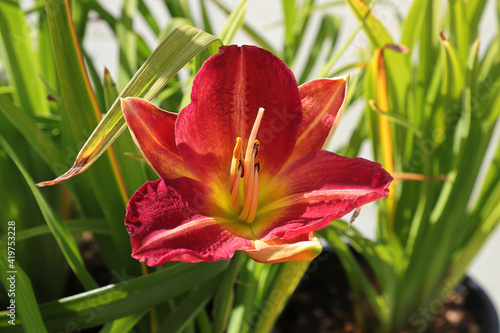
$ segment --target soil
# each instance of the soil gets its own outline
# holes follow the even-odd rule
[[[337,256],[329,250],[325,250],[322,254],[315,259],[288,303],[284,311],[278,320],[275,331],[277,333],[350,333],[375,332],[377,321],[367,304],[361,304],[358,316],[364,320],[356,321],[356,315],[352,303],[354,297],[343,269]],[[449,298],[442,310],[431,325],[427,326],[427,320],[416,321],[412,329],[402,330],[397,333],[419,333],[429,329],[429,333],[494,333],[482,330],[473,312],[466,307],[469,288],[460,287],[450,294]],[[366,274],[371,275],[365,263]]]

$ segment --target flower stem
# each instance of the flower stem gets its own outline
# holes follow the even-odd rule
[[[267,296],[263,299],[261,304],[262,316],[254,330],[254,333],[267,333],[271,331],[276,320],[281,313],[286,303],[300,281],[309,266],[310,262],[305,262],[298,261],[294,262],[287,262],[282,264],[276,277],[274,283]]]

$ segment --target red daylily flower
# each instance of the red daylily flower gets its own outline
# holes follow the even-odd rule
[[[190,262],[225,260],[231,258],[237,250],[245,251],[255,261],[269,263],[295,260],[310,261],[321,251],[321,245],[312,233],[360,206],[388,195],[388,187],[393,178],[378,164],[361,158],[347,158],[321,149],[339,120],[344,107],[347,85],[347,79],[318,79],[298,87],[292,72],[281,60],[266,50],[251,46],[226,46],[205,62],[194,80],[190,104],[177,114],[167,112],[140,98],[127,98],[121,101],[123,113],[139,150],[161,179],[147,182],[130,198],[125,221],[132,243],[132,256],[150,266],[160,265],[172,260]]]

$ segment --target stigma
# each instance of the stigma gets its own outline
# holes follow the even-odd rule
[[[260,146],[260,142],[256,138],[264,112],[264,108],[259,108],[257,115],[255,120],[248,140],[243,141],[242,137],[237,137],[231,163],[229,180],[230,202],[233,211],[238,215],[238,219],[247,223],[252,223],[256,217],[258,202],[260,162],[257,158]]]

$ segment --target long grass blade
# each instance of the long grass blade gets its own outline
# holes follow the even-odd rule
[[[30,279],[18,264],[13,261],[4,253],[0,253],[0,277],[10,301],[7,307],[7,318],[11,320],[10,325],[18,325],[20,321],[25,332],[38,332],[43,333],[47,331],[42,319],[33,290]],[[12,249],[16,249],[15,241],[12,241]],[[13,317],[9,316],[13,308]],[[16,321],[16,314],[18,314],[19,319]],[[9,250],[11,245],[9,241]]]
[[[248,2],[248,0],[241,0],[236,8],[232,11],[218,36],[224,45],[230,44],[235,34],[240,28],[243,24]]]
[[[0,34],[5,52],[6,56],[4,65],[5,65],[11,81],[12,86],[16,88],[14,96],[16,104],[21,106],[22,109],[28,114],[40,116],[46,116],[50,114],[46,92],[42,82],[36,77],[40,72],[40,66],[37,59],[31,36],[31,30],[23,12],[16,1],[0,1]]]
[[[188,296],[184,298],[182,302],[163,322],[157,332],[174,333],[182,332],[188,325],[193,323],[193,319],[197,316],[200,311],[203,310],[213,295],[219,283],[218,277],[210,280],[201,285]]]
[[[48,226],[70,266],[79,280],[86,289],[90,290],[98,287],[94,280],[85,267],[83,260],[79,252],[77,244],[68,228],[61,222],[40,191],[35,185],[31,177],[8,142],[0,135],[0,144],[14,162],[25,179],[36,200]]]

